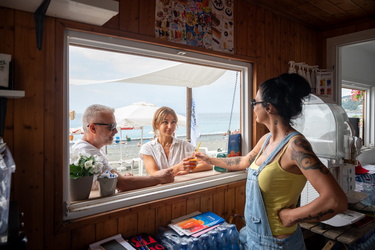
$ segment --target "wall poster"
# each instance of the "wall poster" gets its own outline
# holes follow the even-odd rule
[[[155,19],[155,33],[156,37],[167,40],[172,42],[190,45],[227,53],[234,53],[233,30],[234,23],[233,20],[233,0],[156,0]]]

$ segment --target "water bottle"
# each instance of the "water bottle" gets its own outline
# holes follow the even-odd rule
[[[363,200],[362,203],[365,205],[373,205],[374,189],[373,185],[370,183],[363,183],[363,189],[364,193],[368,194],[368,197]]]
[[[191,241],[190,243],[190,247],[189,245],[188,249],[193,250],[201,250],[200,246],[200,242],[199,239],[194,237]],[[206,250],[205,248],[204,250]]]
[[[208,234],[205,234],[201,235],[199,239],[200,241],[200,249],[202,249],[206,250],[210,249],[210,238]]]
[[[230,244],[230,250],[239,250],[239,234],[237,230],[236,225],[232,224],[231,223],[228,235],[229,240]]]
[[[218,230],[217,232],[215,228],[211,233],[210,236],[210,249],[223,249],[222,246],[219,236]]]
[[[227,250],[231,249],[230,248],[230,243],[229,239],[228,230],[226,227],[223,227],[219,228],[219,236],[220,242],[219,240],[220,248],[220,249]]]
[[[188,250],[188,243],[184,241],[185,242],[181,242],[180,245],[179,250]]]

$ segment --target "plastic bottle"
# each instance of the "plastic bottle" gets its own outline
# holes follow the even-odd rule
[[[218,231],[214,230],[213,230],[210,235],[210,249],[223,249],[222,246],[219,236],[219,235]]]
[[[239,233],[236,227],[236,225],[232,224],[231,223],[228,235],[229,240],[230,244],[230,250],[238,250],[240,249],[239,244]]]
[[[207,250],[212,249],[210,245],[210,238],[208,234],[203,234],[202,236],[201,234],[199,241],[200,239],[200,249],[202,249]]]
[[[220,248],[218,249],[229,250],[230,248],[230,244],[228,230],[226,227],[220,227],[219,230],[219,242]]]
[[[373,199],[374,194],[373,196],[373,194],[374,190],[373,192],[373,187],[371,183],[365,183],[367,182],[363,183],[363,187],[364,193],[368,194],[368,197],[363,200],[362,203],[365,205],[372,205]]]
[[[201,250],[200,246],[200,242],[198,238],[193,238],[191,241],[189,247],[188,245],[188,249],[193,250]],[[206,250],[205,248],[204,250]]]
[[[188,243],[186,242],[181,242],[180,245],[179,250],[187,250],[188,248]]]

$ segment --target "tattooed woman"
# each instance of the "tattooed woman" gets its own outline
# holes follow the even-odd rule
[[[196,153],[197,157],[208,163],[231,170],[241,170],[248,169],[248,177],[246,187],[246,197],[245,214],[246,226],[240,232],[241,241],[247,249],[305,249],[304,240],[298,222],[315,222],[326,220],[347,209],[347,200],[346,196],[328,169],[321,162],[312,150],[311,146],[304,136],[292,128],[292,120],[300,115],[302,110],[303,99],[309,96],[311,89],[309,83],[302,77],[297,74],[283,74],[278,77],[268,80],[261,85],[255,98],[251,102],[257,122],[265,125],[270,132],[262,137],[253,149],[245,156],[229,158],[212,158],[200,153]],[[319,194],[318,198],[305,206],[297,207],[298,199],[307,179]]]

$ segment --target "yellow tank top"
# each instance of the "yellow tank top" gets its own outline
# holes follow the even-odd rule
[[[258,177],[259,186],[261,191],[271,229],[273,235],[291,234],[297,229],[297,224],[291,227],[287,227],[283,226],[277,214],[278,210],[288,207],[292,205],[297,205],[298,199],[306,182],[306,179],[304,175],[291,173],[286,171],[281,167],[279,162],[282,155],[283,155],[289,144],[288,142],[274,160],[261,171]],[[250,166],[251,169],[257,169],[260,167],[256,163],[256,159]]]

